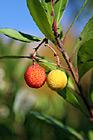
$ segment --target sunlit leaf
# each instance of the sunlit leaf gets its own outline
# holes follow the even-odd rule
[[[74,49],[73,52],[78,48],[79,50],[80,46],[93,37],[93,17],[91,18],[90,19],[85,26],[79,37],[77,41]]]
[[[58,30],[57,30],[61,41],[63,38],[62,27],[59,23],[58,28]]]
[[[52,28],[53,20],[53,16],[52,18],[51,14],[53,10],[53,7],[51,1],[47,2],[45,1],[47,0],[41,0],[47,15],[47,17]]]
[[[91,129],[88,133],[89,140],[92,140],[93,138],[93,131]]]
[[[42,40],[41,38],[35,37],[27,34],[21,33],[23,32],[18,31],[8,28],[2,28],[1,30],[0,28],[0,32],[5,35],[14,39],[25,42],[29,43],[34,42],[36,42]]]
[[[27,0],[27,5],[31,15],[33,18],[33,19],[41,31],[45,36],[45,37],[49,37],[47,38],[53,42],[55,42],[55,40],[54,35],[52,31],[52,27],[49,22],[48,17],[44,8],[44,7],[40,1],[41,0]]]
[[[59,23],[61,19],[65,9],[68,2],[68,0],[60,0],[56,1],[54,9],[55,11],[55,17],[56,25],[58,26]]]
[[[77,61],[78,71],[79,75],[79,79],[81,79],[82,76],[93,67],[93,39],[89,39],[91,40],[86,41],[80,48],[78,52]]]
[[[74,83],[73,83],[71,78],[69,76],[68,78],[68,85],[70,88],[74,88]]]

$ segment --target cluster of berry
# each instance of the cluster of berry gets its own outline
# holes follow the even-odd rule
[[[41,66],[37,65],[32,65],[28,67],[25,73],[24,77],[26,82],[28,86],[34,88],[38,88],[42,87],[42,84],[43,86],[46,80],[46,75],[45,71]],[[67,82],[67,77],[65,73],[63,71],[56,69],[57,70],[53,70],[50,72],[49,73],[47,77],[47,84],[49,88],[55,91],[61,90],[66,86]]]

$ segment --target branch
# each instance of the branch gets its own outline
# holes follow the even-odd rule
[[[71,73],[78,88],[80,92],[80,95],[84,102],[89,112],[91,117],[93,117],[93,112],[92,114],[91,108],[86,99],[84,95],[83,90],[79,82],[79,77],[78,79],[77,73],[76,73],[71,61],[69,58],[68,54],[67,53],[64,48],[63,44],[60,39],[57,31],[57,27],[55,21],[54,15],[54,11],[52,12],[53,20],[53,28],[54,34],[57,44],[56,46],[58,49],[62,54],[69,68]],[[79,15],[84,8],[87,3],[88,0],[86,0],[83,6],[78,15],[75,19],[76,20]],[[75,21],[74,21],[71,26],[69,30],[70,30]],[[53,7],[54,9],[54,6],[52,3]]]
[[[69,60],[69,57],[65,50],[63,45],[59,37],[56,37],[56,39],[58,46],[57,47],[58,49],[62,54],[64,58],[68,65],[68,67],[69,67],[73,77],[78,88],[81,94],[80,93],[81,97],[86,105],[87,108],[91,116],[93,117],[92,115],[93,115],[91,111],[91,109],[84,95],[83,90],[79,82],[77,75],[77,73],[76,73],[74,68],[72,64]]]

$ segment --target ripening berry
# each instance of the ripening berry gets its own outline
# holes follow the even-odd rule
[[[63,71],[59,70],[52,70],[48,75],[47,79],[47,83],[49,87],[50,88],[55,91],[57,91],[61,90],[66,86],[67,82],[67,77],[65,73]]]
[[[46,75],[45,71],[41,66],[37,65],[32,65],[28,67],[25,73],[24,77],[26,82],[29,87],[35,88],[39,88],[44,84],[46,79]]]

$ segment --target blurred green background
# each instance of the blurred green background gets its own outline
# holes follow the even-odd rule
[[[48,88],[46,82],[43,87],[39,89],[35,89],[29,88],[26,84],[24,80],[24,74],[26,70],[27,67],[32,64],[32,60],[30,59],[25,58],[23,59],[0,59],[0,140],[76,140],[76,138],[69,134],[65,131],[58,127],[47,123],[43,120],[40,120],[30,113],[32,111],[30,110],[36,111],[55,118],[63,122],[64,124],[69,126],[73,128],[79,132],[85,137],[89,140],[93,140],[93,123],[88,120],[81,112],[77,110],[69,104],[61,97],[55,92],[52,91]],[[32,48],[38,45],[38,43],[27,44],[19,42],[20,41],[15,41],[3,36],[0,36],[0,56],[9,55],[17,55],[15,56],[26,55],[28,56],[35,51]],[[77,27],[81,21],[82,18],[86,18],[84,17],[89,14],[89,11],[93,12],[93,2],[90,0],[87,9],[80,19],[78,19],[78,23],[72,30],[68,35],[65,45],[65,47],[70,57],[74,46],[76,42],[77,36],[78,35],[74,33],[78,31]],[[51,50],[50,50],[42,45],[42,46],[39,50],[38,54],[42,56],[44,56],[54,61],[55,61],[55,59],[53,55],[51,55]],[[89,91],[89,86],[91,74],[91,70],[82,78],[82,83],[85,89],[85,91]],[[63,59],[60,54],[59,55],[61,59],[62,65],[66,66],[66,65]],[[73,6],[73,0],[71,0],[69,7]],[[74,9],[76,9],[75,13],[77,13],[78,7],[81,5],[79,5]],[[63,32],[65,35],[66,28],[64,28]],[[65,23],[70,25],[70,20],[69,19],[69,23]],[[50,45],[54,45],[52,44],[50,43]],[[74,17],[75,15],[71,16]],[[86,81],[88,82],[83,82]]]

